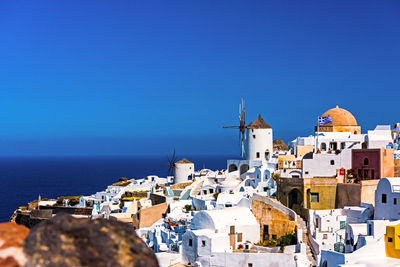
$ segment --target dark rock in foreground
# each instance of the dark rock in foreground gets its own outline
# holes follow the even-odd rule
[[[136,235],[135,231],[131,225],[113,220],[97,219],[99,220],[78,219],[66,214],[59,214],[51,219],[43,222],[34,227],[28,236],[25,240],[24,250],[27,258],[27,266],[115,266],[159,266],[154,252]]]

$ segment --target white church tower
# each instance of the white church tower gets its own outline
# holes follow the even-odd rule
[[[257,160],[268,161],[272,157],[273,149],[273,131],[271,126],[262,119],[261,115],[259,115],[256,120],[247,126],[247,160]]]

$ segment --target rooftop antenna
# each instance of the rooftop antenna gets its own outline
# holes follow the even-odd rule
[[[241,153],[241,157],[244,157],[245,151],[246,133],[246,129],[248,128],[245,123],[245,102],[243,97],[241,98],[241,102],[239,105],[239,126],[223,126],[223,128],[226,128],[239,129],[239,144],[241,148],[240,155]]]

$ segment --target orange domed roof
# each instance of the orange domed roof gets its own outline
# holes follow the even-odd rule
[[[328,124],[324,124],[327,126],[358,126],[355,117],[348,111],[337,106],[336,107],[329,110],[325,112],[322,116],[323,117],[331,117],[333,122]]]

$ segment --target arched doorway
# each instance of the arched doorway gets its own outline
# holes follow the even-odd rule
[[[228,170],[230,172],[237,171],[238,169],[238,167],[234,164],[230,164]]]
[[[302,203],[302,199],[301,192],[297,189],[292,189],[289,194],[288,197],[289,208],[292,208],[294,204],[295,205],[301,205]]]
[[[240,174],[242,174],[248,171],[249,169],[249,165],[247,164],[242,164],[240,167]]]

